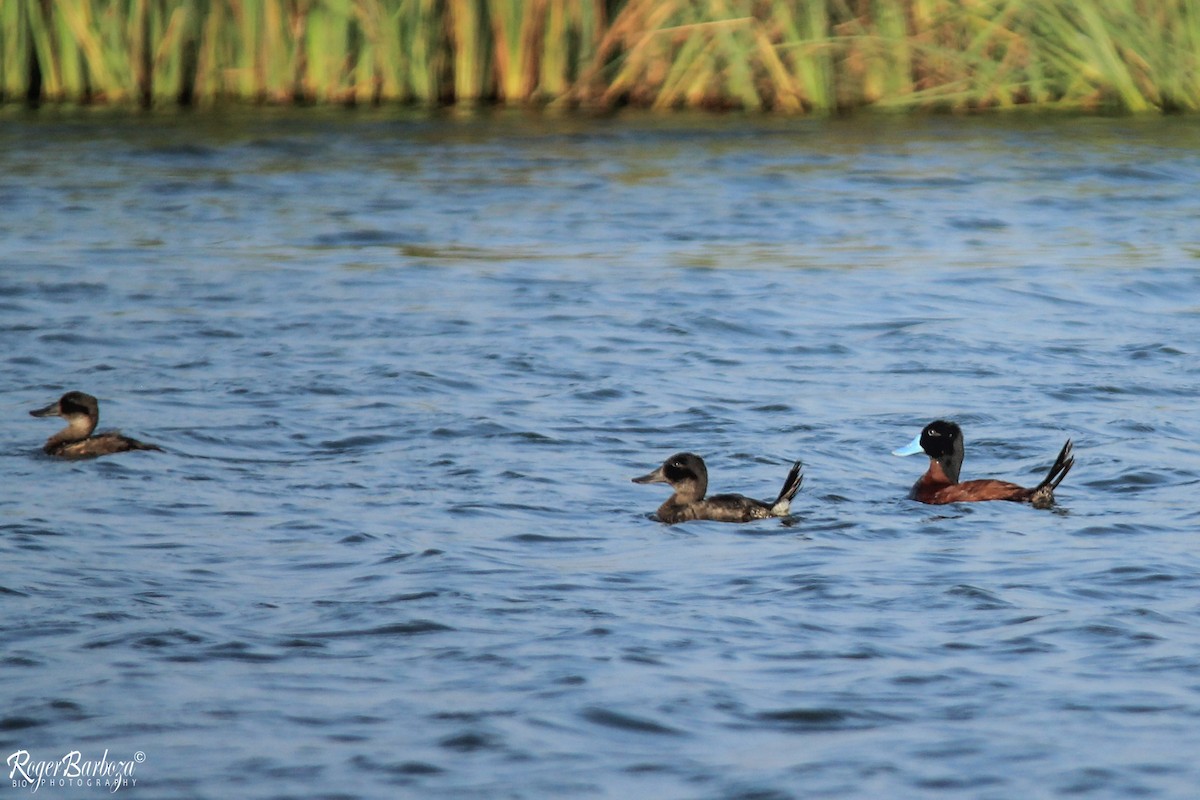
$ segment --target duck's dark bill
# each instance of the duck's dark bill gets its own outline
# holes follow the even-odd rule
[[[666,483],[668,482],[663,473],[663,469],[661,466],[649,474],[638,477],[632,479],[632,482],[641,484],[652,483]]]
[[[58,414],[58,403],[54,402],[43,408],[29,411],[30,415],[36,417],[40,417],[53,416]]]

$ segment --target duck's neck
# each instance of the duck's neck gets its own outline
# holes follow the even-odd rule
[[[928,475],[934,481],[949,485],[958,484],[962,459],[952,454],[935,459],[931,457]]]
[[[706,481],[695,479],[691,479],[680,483],[674,486],[675,492],[669,502],[682,505],[703,500],[707,489]]]
[[[47,443],[47,447],[81,441],[88,438],[93,432],[97,424],[97,419],[84,415],[77,415],[68,418],[68,425],[50,438]]]

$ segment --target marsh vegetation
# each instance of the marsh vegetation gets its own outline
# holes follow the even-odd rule
[[[868,106],[952,110],[1037,106],[1138,112],[1200,109],[1200,0],[539,0],[6,0],[0,4],[0,96],[7,102],[167,105],[210,105],[218,102],[448,105],[493,104],[609,108],[627,105],[655,108],[702,107],[810,113]]]

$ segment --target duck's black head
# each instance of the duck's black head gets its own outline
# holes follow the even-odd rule
[[[657,469],[649,474],[632,479],[636,483],[666,483],[671,485],[678,494],[692,500],[702,499],[707,489],[707,470],[702,458],[692,453],[683,452],[671,456]]]
[[[60,416],[69,420],[78,417],[85,417],[94,421],[98,419],[98,401],[94,396],[80,391],[72,391],[66,393],[57,401],[43,408],[30,411],[31,415],[37,417]]]
[[[902,456],[923,452],[932,459],[938,461],[948,478],[953,482],[958,481],[964,454],[963,436],[960,427],[954,422],[943,420],[935,420],[924,427],[921,432],[909,445],[893,452]]]
[[[921,432],[920,439],[921,449],[932,458],[939,459],[963,450],[962,431],[956,423],[943,420],[937,420],[926,425]]]

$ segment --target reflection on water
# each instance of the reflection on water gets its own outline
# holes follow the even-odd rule
[[[546,119],[288,115],[249,118],[181,117],[119,122],[103,116],[13,119],[0,131],[0,327],[4,340],[6,498],[0,504],[5,706],[0,712],[0,752],[28,749],[35,759],[144,753],[136,788],[157,796],[684,797],[1087,796],[1191,797],[1196,783],[1197,524],[1200,273],[1196,273],[1200,128],[1193,120],[973,119],[798,121],[731,118]],[[924,508],[903,498],[922,465],[888,455],[940,415],[958,420],[968,442],[964,475],[1036,483],[1067,436],[1076,440],[1077,462],[1050,514],[1008,504]],[[794,457],[807,466],[792,525],[689,523],[668,528],[647,519],[663,496],[628,481],[681,449],[704,455],[715,490],[769,495]],[[75,387],[99,396],[106,425],[168,449],[68,464],[39,455],[50,425],[24,413]]]

